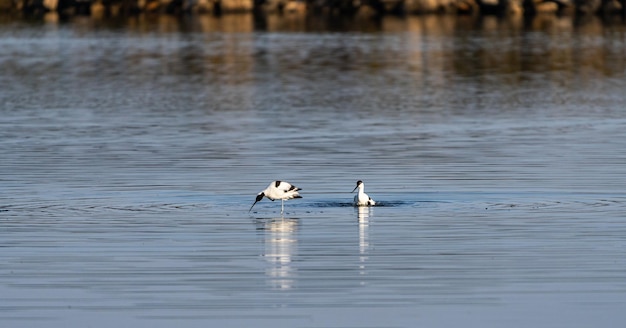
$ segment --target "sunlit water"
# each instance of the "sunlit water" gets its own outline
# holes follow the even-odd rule
[[[2,22],[0,34],[0,320],[12,327],[122,326],[145,327],[278,327],[616,327],[626,321],[626,50],[625,26],[588,22],[577,25],[569,17],[523,22],[444,17],[386,19],[378,23],[328,24],[276,18],[261,22],[246,15],[230,17],[135,19],[113,23],[85,18],[69,22]],[[303,198],[286,202],[286,215],[280,216],[280,202],[261,201],[248,213],[256,194],[277,178],[301,186]],[[378,207],[355,209],[350,204],[355,181],[361,179]]]

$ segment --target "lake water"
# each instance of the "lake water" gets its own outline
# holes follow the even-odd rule
[[[111,21],[94,18],[30,21],[3,19],[0,25],[0,319],[7,327],[484,327],[618,327],[626,322],[626,29],[625,24],[547,17],[530,21],[444,17],[386,18],[377,22],[359,20],[331,21],[271,16],[265,19],[237,15],[221,17],[143,17]],[[256,194],[274,180],[288,180],[303,189],[302,199],[287,201],[285,215],[280,216],[280,203],[263,200],[248,213]],[[356,180],[364,180],[368,194],[380,204],[372,208],[356,209],[350,205]]]

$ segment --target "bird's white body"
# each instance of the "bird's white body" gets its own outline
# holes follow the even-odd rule
[[[283,181],[274,181],[269,184],[269,186],[258,194],[257,195],[255,203],[251,206],[250,211],[254,205],[264,197],[265,197],[273,201],[276,200],[281,200],[281,214],[284,210],[284,201],[287,200],[297,198],[302,198],[297,191],[301,190],[301,189],[287,182]]]
[[[267,188],[262,191],[265,197],[271,200],[286,200],[296,198],[298,198],[299,194],[298,191],[301,189],[287,182],[283,181],[273,181]]]
[[[353,191],[352,192],[358,188],[359,189],[358,193],[354,198],[354,205],[357,206],[372,206],[376,204],[377,203],[364,192],[364,184],[360,179],[358,182],[357,180],[357,185]]]

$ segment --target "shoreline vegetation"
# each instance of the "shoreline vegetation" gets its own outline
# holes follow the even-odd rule
[[[306,17],[311,15],[324,16],[356,16],[366,18],[374,18],[387,15],[403,16],[408,15],[441,14],[472,15],[491,15],[502,16],[517,15],[532,16],[540,14],[621,16],[622,20],[626,18],[626,0],[0,0],[0,14],[16,16],[21,15],[28,17],[54,12],[64,16],[72,16],[76,15],[89,16],[93,15],[110,17],[119,16],[130,16],[144,13],[165,14],[207,14],[217,16],[234,13],[281,14]]]

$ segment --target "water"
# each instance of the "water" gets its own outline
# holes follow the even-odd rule
[[[340,24],[272,17],[260,22],[247,15],[222,17],[135,19],[113,22],[82,17],[66,23],[48,20],[40,24],[9,20],[0,24],[0,295],[0,319],[11,327],[121,326],[396,327],[563,327],[616,326],[626,320],[623,309],[626,304],[626,111],[626,30],[622,24],[578,23],[569,18],[541,18],[529,23],[507,20],[440,17],[386,18],[374,25],[359,20]],[[286,202],[286,215],[280,217],[280,203],[263,200],[248,214],[255,195],[276,178],[290,181],[302,188],[303,199]],[[380,206],[359,210],[350,206],[355,181],[361,179]]]

